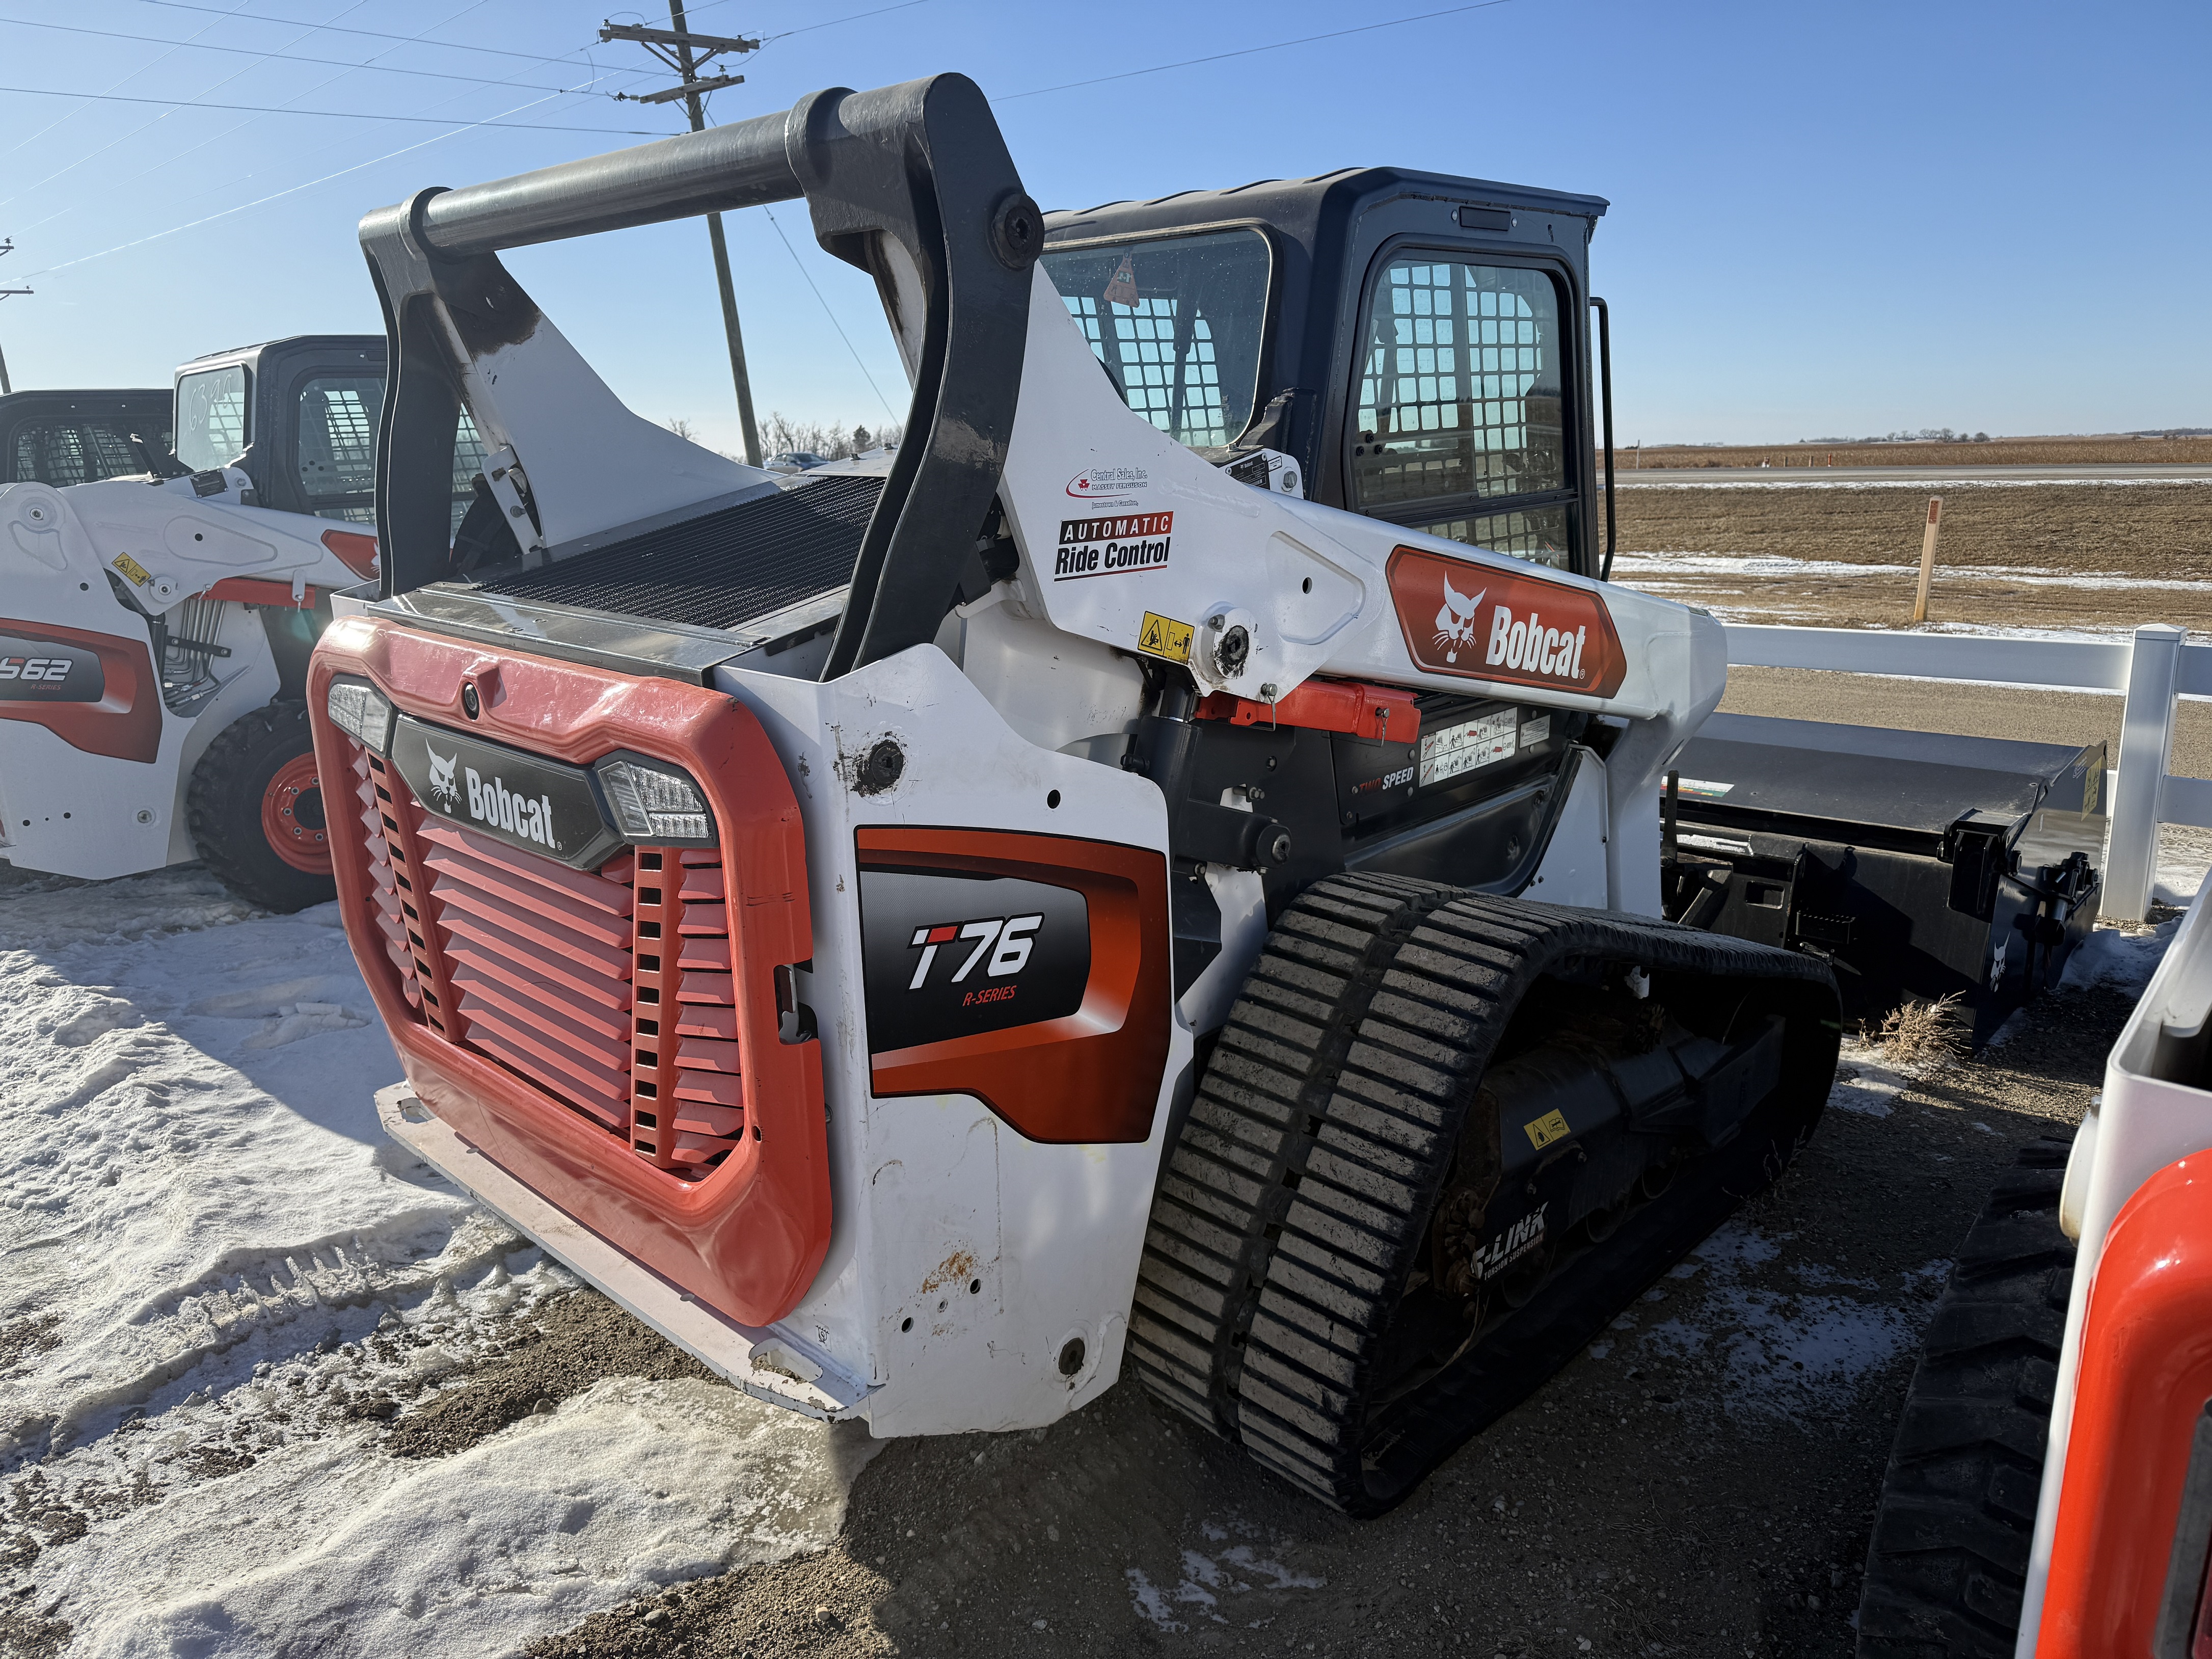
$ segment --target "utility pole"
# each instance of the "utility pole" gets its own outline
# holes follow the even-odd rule
[[[635,98],[643,103],[684,102],[693,132],[705,130],[702,94],[743,83],[743,76],[722,75],[702,77],[711,59],[724,53],[740,54],[758,50],[759,40],[694,34],[688,30],[683,0],[669,0],[672,29],[664,30],[642,26],[605,24],[599,34],[602,42],[621,40],[644,45],[679,76],[678,86]],[[762,456],[721,215],[718,212],[708,215],[708,232],[715,268],[747,463],[757,467],[762,464]]]
[[[5,362],[3,352],[0,352],[0,395],[10,395],[12,392]],[[27,288],[0,288],[0,300],[18,295],[29,296],[34,290]],[[0,256],[14,251],[12,239],[0,243]]]

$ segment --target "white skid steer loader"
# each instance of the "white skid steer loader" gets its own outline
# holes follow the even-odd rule
[[[167,410],[127,434],[118,420],[33,407],[41,438],[79,450],[135,447],[141,473],[58,487],[30,480],[0,485],[0,858],[22,870],[107,878],[198,858],[253,902],[286,911],[331,896],[327,830],[303,698],[309,651],[330,617],[329,594],[376,577],[372,462],[384,384],[385,341],[374,337],[301,337],[194,361],[176,373],[173,455]]]
[[[377,483],[382,595],[341,601],[309,674],[344,921],[408,1075],[379,1100],[386,1127],[626,1306],[753,1394],[890,1436],[1032,1427],[1084,1406],[1123,1373],[1327,1504],[1377,1513],[1546,1376],[1795,1154],[1821,1111],[1838,1046],[1836,988],[1824,962],[1661,920],[1660,779],[1723,690],[1723,636],[1706,615],[1600,582],[1585,252],[1599,200],[1378,168],[1206,197],[1170,226],[1038,212],[975,86],[951,75],[869,93],[828,90],[773,116],[464,190],[429,190],[362,222],[395,374]],[[915,388],[908,434],[885,471],[770,477],[713,457],[626,411],[500,263],[500,249],[802,197],[823,246],[873,276]],[[447,457],[465,415],[495,459],[486,536],[450,533]]]

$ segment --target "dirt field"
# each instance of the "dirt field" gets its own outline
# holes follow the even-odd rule
[[[1930,617],[1936,626],[2124,630],[2148,621],[2172,622],[2200,632],[2212,630],[2212,483],[2165,483],[2033,484],[1947,483]],[[1929,493],[1915,484],[1836,486],[1764,483],[1740,485],[1643,484],[1620,489],[1616,580],[1712,610],[1726,620],[1893,627],[1909,623]]]
[[[1954,466],[2115,465],[2177,465],[2212,463],[2212,437],[2139,439],[2123,435],[1996,438],[1985,442],[1930,442],[1826,445],[1812,442],[1762,446],[1656,446],[1616,451],[1616,466],[1621,470],[1771,466],[1778,469],[1835,466]]]
[[[2103,989],[2063,994],[2013,1042],[1905,1086],[1860,1049],[1810,1148],[1778,1184],[1572,1364],[1384,1520],[1351,1523],[1294,1495],[1125,1382],[1093,1408],[1045,1432],[892,1443],[857,1478],[842,1533],[827,1552],[695,1583],[592,1620],[530,1650],[543,1659],[705,1656],[1364,1654],[1377,1650],[1509,1656],[1847,1656],[1869,1517],[1917,1334],[1959,1237],[2017,1145],[2080,1119],[2128,1000]]]

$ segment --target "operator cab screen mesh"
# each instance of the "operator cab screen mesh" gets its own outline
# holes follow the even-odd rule
[[[1197,449],[1225,446],[1243,434],[1253,415],[1272,258],[1267,240],[1257,230],[1238,230],[1047,251],[1041,262],[1124,404],[1176,441]]]
[[[1366,313],[1356,390],[1350,471],[1354,507],[1443,537],[1563,568],[1570,563],[1571,532],[1565,499],[1571,489],[1564,411],[1559,296],[1553,277],[1540,270],[1412,254],[1392,258],[1375,282]]]

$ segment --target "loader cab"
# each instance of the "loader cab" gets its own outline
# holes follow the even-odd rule
[[[1123,401],[1165,432],[1247,479],[1434,535],[1588,575],[1600,568],[1586,252],[1603,199],[1393,168],[1360,168],[1047,215],[1043,265]],[[1264,448],[1291,459],[1271,475],[1258,453]]]
[[[33,390],[0,397],[0,483],[33,482],[64,487],[143,472],[149,462],[132,440],[141,440],[155,456],[167,454],[172,445],[171,392],[167,387],[118,390]]]
[[[196,472],[238,465],[253,479],[258,504],[269,508],[373,525],[374,448],[385,387],[386,343],[380,335],[296,337],[212,355],[185,364],[175,373],[175,455],[179,464]]]

